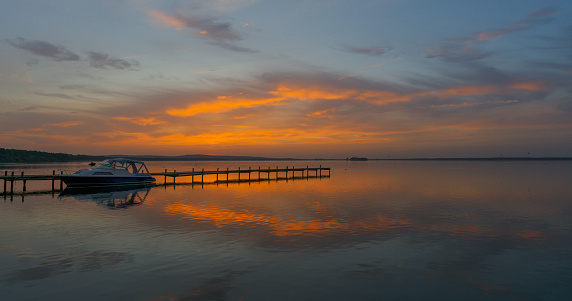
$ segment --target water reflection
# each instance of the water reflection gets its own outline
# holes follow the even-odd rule
[[[151,190],[151,188],[155,186],[154,184],[144,184],[142,185],[124,185],[120,186],[98,187],[74,188],[66,188],[60,193],[59,197],[71,197],[77,200],[84,201],[89,200],[107,208],[114,209],[126,208],[130,206],[142,204]]]
[[[0,299],[7,300],[307,300],[567,300],[572,294],[572,239],[571,164],[502,164],[438,163],[424,164],[417,162],[385,163],[371,161],[366,163],[339,163],[330,177],[290,181],[231,182],[226,185],[163,185],[110,191],[66,190],[56,199],[40,195],[28,195],[25,203],[0,203]],[[93,204],[114,208],[122,207],[130,210],[106,210]],[[130,279],[117,286],[116,279]]]

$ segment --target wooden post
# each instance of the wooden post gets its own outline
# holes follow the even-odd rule
[[[55,188],[55,183],[54,185],[55,179],[55,170],[53,170],[52,177],[53,175],[52,180],[52,192],[54,192]]]
[[[204,183],[204,167],[202,170],[201,181],[201,183]]]
[[[7,191],[6,192],[7,184],[7,180],[8,179],[4,178],[4,185],[3,194],[5,195]],[[7,177],[8,171],[5,171],[5,175],[3,176]]]
[[[288,166],[286,166],[286,179],[288,179]]]
[[[240,183],[240,167],[238,167],[238,180]]]
[[[176,184],[176,170],[174,170],[173,175],[173,184]]]
[[[12,195],[13,193],[13,189],[14,181],[13,176],[14,178],[14,171],[12,171],[11,174],[12,179],[11,180],[11,187],[10,191]]]
[[[251,167],[249,167],[249,182],[251,179]]]
[[[23,179],[23,192],[27,191],[26,190],[26,181],[27,180]],[[24,177],[24,173],[22,170],[21,175],[22,179]]]
[[[226,180],[228,185],[229,170],[228,166],[227,168],[226,175]]]
[[[192,180],[191,181],[192,184],[194,184],[194,168],[192,168],[192,172],[191,177]]]
[[[218,183],[219,178],[219,174],[218,171],[219,173],[219,168],[217,168],[216,181]]]
[[[260,180],[260,171],[261,169],[259,165],[258,172],[258,180]]]
[[[322,165],[320,165],[319,176],[322,177]]]
[[[164,180],[165,185],[167,182],[167,169],[165,169]]]
[[[63,189],[63,182],[60,176],[60,191],[64,190]],[[60,171],[60,175],[64,174],[63,173],[63,171]]]

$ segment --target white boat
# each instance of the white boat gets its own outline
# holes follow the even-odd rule
[[[89,169],[80,170],[72,174],[60,176],[61,180],[69,187],[107,186],[108,185],[126,185],[152,183],[156,181],[149,172],[144,162],[123,158],[114,158],[105,160]]]

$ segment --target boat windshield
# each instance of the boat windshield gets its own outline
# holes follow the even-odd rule
[[[100,163],[91,168],[94,169],[113,169],[114,167],[113,162],[111,162],[110,160],[106,160]]]
[[[107,159],[96,165],[91,169],[105,169],[122,170],[126,170],[131,173],[135,174],[142,173],[149,173],[144,163],[140,162],[135,162],[123,160]]]

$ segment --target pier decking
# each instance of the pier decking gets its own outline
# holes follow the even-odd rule
[[[259,167],[254,169],[250,167],[247,169],[232,169],[226,168],[226,170],[205,170],[195,171],[194,167],[191,171],[177,172],[176,170],[169,172],[166,168],[164,172],[156,173],[151,173],[152,176],[164,176],[164,185],[170,184],[166,178],[172,178],[172,185],[176,183],[176,178],[181,177],[191,177],[191,184],[205,184],[204,176],[215,175],[217,180],[210,183],[222,183],[248,181],[254,181],[271,180],[271,175],[275,175],[272,179],[277,179],[313,178],[330,177],[330,167],[320,167],[290,167],[280,168],[277,166],[274,168],[263,168]],[[22,181],[22,191],[26,193],[27,187],[26,188],[27,181],[52,181],[52,192],[55,191],[55,183],[59,180],[59,191],[63,190],[63,183],[60,177],[63,172],[58,175],[54,169],[51,175],[25,175],[23,171],[18,174],[11,172],[5,171],[4,175],[0,175],[0,179],[3,180],[3,195],[14,193],[14,182]],[[239,179],[229,179],[229,175],[237,175]],[[243,174],[247,174],[247,178],[241,178]],[[196,181],[195,178],[201,176],[200,181]],[[327,171],[327,175],[323,175],[323,171]],[[257,178],[252,178],[254,173]],[[8,190],[8,182],[11,184]],[[279,177],[284,173],[284,177]]]

